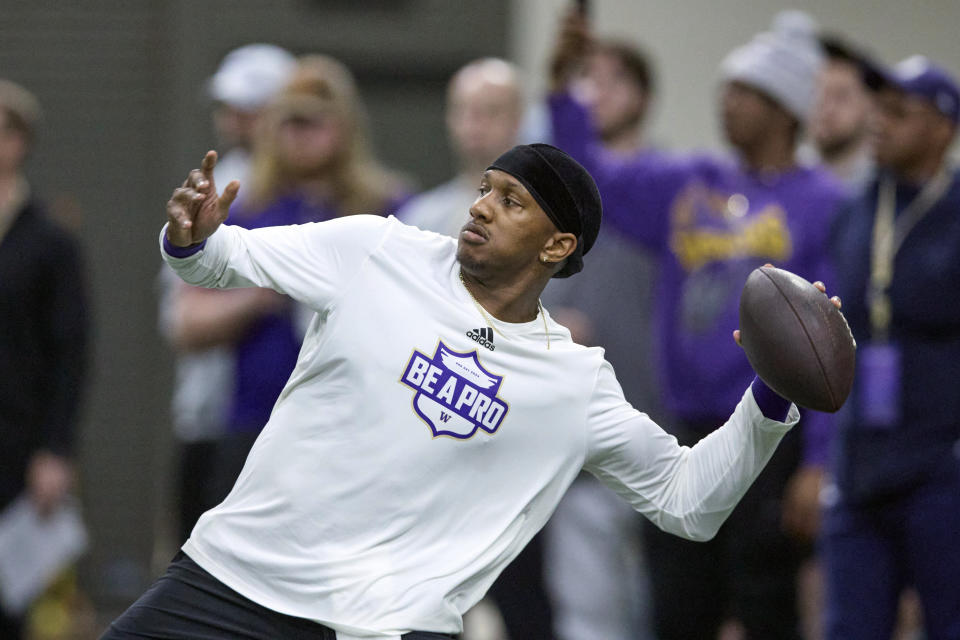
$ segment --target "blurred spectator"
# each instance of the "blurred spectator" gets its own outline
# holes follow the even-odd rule
[[[290,81],[271,104],[257,139],[246,197],[241,194],[242,214],[257,206],[290,211],[299,222],[321,221],[342,215],[394,213],[409,199],[409,188],[405,178],[381,165],[372,152],[366,112],[353,76],[343,64],[327,56],[309,55],[300,58]]]
[[[177,542],[185,541],[200,515],[225,496],[213,491],[210,484],[216,440],[224,434],[227,405],[233,382],[233,355],[229,346],[235,337],[218,324],[197,327],[204,315],[216,312],[233,315],[243,312],[252,320],[256,315],[257,293],[244,292],[234,296],[187,285],[164,264],[160,274],[160,331],[177,352],[176,369],[171,411],[177,443],[176,499],[178,521]],[[295,58],[285,50],[269,44],[252,44],[238,48],[227,55],[206,86],[214,105],[213,124],[223,156],[215,169],[215,181],[224,185],[233,180],[246,181],[255,126],[265,104],[286,82],[295,65]]]
[[[247,177],[250,153],[258,120],[264,106],[287,82],[296,65],[296,59],[287,51],[274,45],[260,43],[243,46],[228,53],[207,85],[207,92],[214,105],[213,122],[219,144],[219,158],[214,177],[221,184],[225,185],[232,180],[242,180]]]
[[[67,498],[75,479],[73,452],[78,412],[86,369],[88,321],[84,272],[78,242],[48,219],[23,174],[23,166],[30,150],[39,114],[38,102],[27,90],[11,82],[0,79],[0,446],[0,511],[25,492],[41,515],[52,512]],[[0,638],[21,638],[23,621],[18,615],[0,610]]]
[[[920,596],[927,638],[960,638],[960,546],[956,545],[960,524],[960,394],[956,393],[960,369],[960,182],[946,159],[960,119],[960,93],[955,79],[940,67],[917,55],[884,74],[878,84],[878,108],[871,126],[879,175],[839,218],[831,238],[845,314],[858,344],[858,370],[848,409],[841,422],[833,471],[835,484],[824,493],[829,498],[822,539],[827,576],[827,638],[850,640],[891,637],[901,590],[912,585]]]
[[[560,640],[603,638],[607,640],[640,640],[651,637],[648,620],[649,596],[641,551],[640,518],[626,502],[591,476],[583,472],[568,490],[545,529],[547,581],[553,603],[555,635]],[[570,328],[575,342],[604,348],[630,404],[655,415],[660,413],[653,369],[648,366],[652,344],[637,337],[649,335],[655,264],[650,254],[610,225],[602,222],[591,267],[575,278],[552,281],[542,297],[556,320]],[[598,41],[574,81],[573,92],[590,113],[604,152],[626,159],[650,152],[643,146],[643,126],[653,98],[653,80],[650,62],[637,47],[618,41]]]
[[[810,122],[809,133],[811,144],[801,148],[801,158],[810,163],[820,162],[846,185],[852,195],[858,195],[872,176],[874,166],[868,124],[872,102],[866,82],[876,68],[865,56],[837,37],[821,37],[821,44],[826,55],[826,61],[817,82],[817,97]]]
[[[408,196],[402,179],[380,166],[370,151],[364,111],[353,77],[344,65],[326,56],[313,55],[300,58],[285,85],[266,107],[257,128],[247,183],[241,186],[240,199],[231,209],[230,224],[250,228],[314,222],[354,213],[374,213],[384,215],[395,210]],[[205,308],[197,308],[191,326],[184,328],[184,339],[204,344],[213,341],[231,345],[235,368],[231,397],[227,409],[226,436],[218,441],[214,458],[212,486],[219,500],[226,496],[238,477],[248,454],[296,363],[306,325],[310,319],[286,297],[267,289],[241,289],[226,291],[204,291]]]
[[[589,110],[592,122],[605,150],[630,156],[643,148],[644,125],[652,103],[654,94],[652,66],[646,54],[633,44],[616,40],[598,40],[594,44],[580,72],[573,82],[571,89],[579,101]]]
[[[802,163],[813,165],[819,164],[844,183],[850,196],[859,195],[873,175],[874,165],[868,123],[874,101],[866,82],[876,73],[876,66],[868,57],[837,35],[820,36],[820,42],[827,59],[817,80],[817,96],[810,121],[808,141],[801,146],[798,154]],[[821,568],[817,558],[811,557],[801,570],[800,593],[802,616],[808,639],[822,638],[823,580]],[[806,490],[810,497],[807,501],[812,505],[822,482],[811,482]],[[818,519],[807,517],[812,522]]]
[[[523,113],[523,99],[518,71],[511,63],[495,58],[486,58],[471,62],[459,70],[450,81],[447,94],[446,127],[457,165],[458,173],[453,179],[410,200],[398,213],[398,217],[405,222],[420,228],[456,237],[469,217],[468,209],[477,197],[480,177],[489,164],[502,153],[516,144]]]
[[[738,296],[750,271],[768,261],[810,279],[830,280],[825,250],[831,220],[843,197],[842,186],[823,170],[795,165],[796,144],[812,107],[815,81],[823,60],[812,19],[800,12],[784,12],[776,17],[773,28],[730,53],[721,65],[720,111],[726,139],[737,155],[733,158],[704,157],[675,158],[646,153],[628,159],[612,158],[601,150],[585,109],[566,91],[572,70],[589,47],[589,32],[583,18],[573,12],[566,18],[552,66],[555,93],[550,100],[556,142],[583,162],[597,180],[604,201],[605,219],[627,236],[657,252],[659,267],[656,345],[666,408],[677,420],[673,432],[682,444],[692,445],[722,424],[723,409],[752,374],[746,358],[727,338],[738,324]],[[714,541],[703,544],[686,542],[649,526],[645,530],[657,636],[663,639],[715,638],[718,632],[753,638],[795,638],[798,634],[795,577],[805,549],[798,538],[811,535],[817,512],[817,491],[822,473],[826,416],[807,412],[802,422],[807,448],[800,441],[801,429],[790,433]]]

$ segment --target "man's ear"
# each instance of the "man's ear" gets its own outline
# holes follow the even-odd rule
[[[541,262],[557,264],[561,262],[574,252],[577,246],[577,239],[575,235],[558,231],[549,238],[541,251]]]
[[[954,125],[947,117],[939,116],[933,130],[937,141],[945,152],[949,149],[956,137],[957,131],[957,125]]]

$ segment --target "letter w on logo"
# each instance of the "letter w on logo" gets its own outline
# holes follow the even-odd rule
[[[445,412],[441,411],[440,416],[440,420],[444,423],[446,423],[450,421],[451,415]]]

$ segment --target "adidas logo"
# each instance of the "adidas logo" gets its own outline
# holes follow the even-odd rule
[[[469,330],[466,332],[466,336],[491,351],[495,351],[494,340],[494,330],[490,327]]]

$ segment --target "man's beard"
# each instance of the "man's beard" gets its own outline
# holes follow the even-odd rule
[[[475,259],[458,244],[458,248],[456,254],[457,261],[461,264],[465,271],[472,274],[482,274],[486,269],[486,263]]]
[[[817,149],[823,159],[828,160],[843,156],[845,153],[859,145],[866,137],[863,131],[858,131],[842,136],[834,136],[824,142],[817,141]]]

